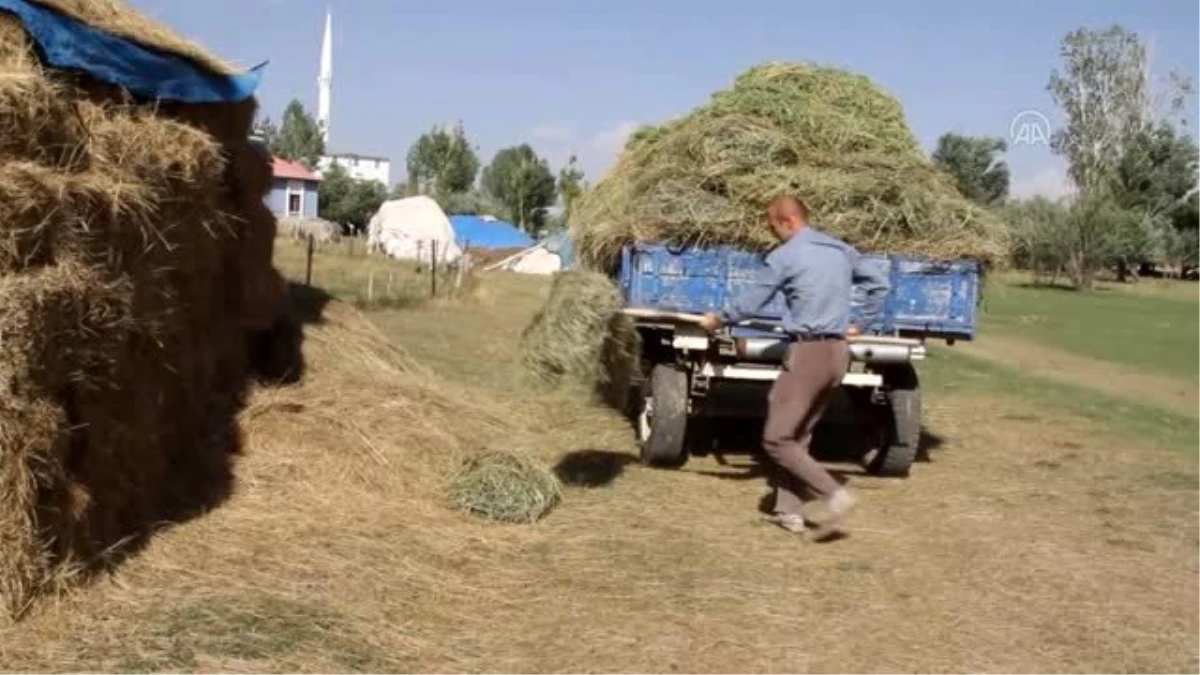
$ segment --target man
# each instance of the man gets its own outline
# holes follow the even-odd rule
[[[783,369],[771,390],[763,440],[764,451],[783,469],[784,479],[776,488],[775,509],[769,520],[796,534],[806,533],[802,493],[805,487],[821,496],[824,507],[813,538],[823,540],[840,533],[842,521],[857,499],[809,454],[812,433],[850,364],[846,337],[867,329],[881,313],[889,287],[886,276],[865,262],[852,247],[809,226],[807,206],[798,198],[789,195],[775,199],[768,208],[768,222],[781,244],[765,258],[767,265],[758,281],[719,314],[707,314],[701,323],[710,332],[754,316],[779,291],[787,303],[782,325],[792,342]],[[860,326],[850,325],[851,293],[855,283],[867,293]]]

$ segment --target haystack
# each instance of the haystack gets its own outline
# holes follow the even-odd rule
[[[816,224],[865,251],[902,253],[941,258],[971,257],[990,261],[1003,254],[1002,228],[990,214],[962,198],[948,178],[930,165],[905,120],[900,102],[863,76],[813,64],[771,63],[753,68],[688,116],[634,134],[613,170],[573,205],[570,230],[584,263],[607,270],[617,261],[621,247],[636,240],[667,241],[682,244],[733,244],[761,250],[774,245],[765,223],[765,207],[776,195],[799,194],[809,203]]]
[[[623,307],[620,292],[608,277],[594,271],[572,270],[559,273],[554,280],[545,306],[534,318],[522,336],[521,351],[524,364],[541,382],[552,387],[579,390],[597,395],[618,408],[624,407],[631,388],[636,384],[640,351],[637,333],[627,317],[618,311]]]
[[[462,463],[449,484],[449,502],[452,507],[496,522],[522,524],[535,522],[552,509],[561,497],[561,484],[552,471],[528,455],[501,451],[484,451],[469,457]]]
[[[304,475],[320,477],[322,492],[343,501],[356,494],[386,495],[391,504],[403,500],[415,509],[440,504],[494,521],[529,524],[542,518],[560,499],[560,486],[552,471],[533,457],[539,442],[503,402],[481,400],[477,393],[457,386],[422,367],[352,306],[330,299],[318,290],[293,286],[288,316],[302,323],[304,377],[293,386],[257,390],[242,418],[260,461],[265,455],[282,464],[302,462]]]
[[[121,556],[162,523],[182,519],[215,505],[231,490],[230,458],[240,443],[235,419],[247,385],[247,338],[272,326],[285,287],[271,263],[275,224],[262,199],[271,180],[266,152],[247,141],[256,105],[252,96],[235,94],[245,82],[228,66],[116,0],[42,0],[10,3],[0,13],[0,600],[13,614],[22,612],[36,595]],[[188,95],[189,81],[212,95]]]

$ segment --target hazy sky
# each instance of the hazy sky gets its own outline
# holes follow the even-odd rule
[[[610,165],[632,127],[686,113],[749,66],[766,60],[813,60],[860,71],[900,98],[918,138],[929,149],[946,130],[1003,137],[1029,127],[1011,121],[1023,111],[1036,111],[1056,125],[1059,114],[1045,89],[1063,34],[1078,27],[1102,28],[1117,23],[1139,31],[1149,43],[1157,70],[1176,69],[1199,81],[1200,5],[1194,0],[1011,0],[979,2],[929,0],[852,2],[663,0],[607,0],[603,3],[557,0],[204,0],[133,0],[136,5],[227,58],[248,65],[270,61],[259,94],[264,111],[276,120],[292,97],[314,110],[324,10],[333,8],[334,64],[331,149],[391,157],[393,183],[402,180],[407,146],[432,125],[461,120],[485,163],[502,147],[527,141],[557,166],[575,151],[592,180]],[[1014,194],[1057,193],[1063,189],[1063,165],[1043,144],[1009,144]],[[1195,99],[1190,116],[1195,129]]]

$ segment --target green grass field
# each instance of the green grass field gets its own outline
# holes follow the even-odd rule
[[[944,397],[985,393],[998,394],[1020,401],[1036,411],[1035,415],[1048,421],[1058,416],[1075,416],[1095,422],[1097,433],[1116,434],[1143,445],[1152,445],[1195,454],[1200,443],[1196,419],[1175,413],[1152,404],[1145,404],[1109,395],[1086,387],[1023,373],[1012,367],[965,355],[952,348],[933,348],[931,358],[919,366],[923,382],[923,389],[930,391],[930,396]]]
[[[1075,354],[1145,369],[1194,383],[1200,366],[1197,347],[1200,334],[1195,283],[1149,284],[1131,289],[1109,286],[1090,292],[1079,292],[1058,288],[1037,288],[1026,285],[1017,277],[1006,277],[990,282],[983,297],[980,339],[986,339],[988,332],[998,331]]]
[[[420,269],[415,263],[397,261],[384,256],[367,256],[362,240],[346,239],[339,242],[318,246],[314,252],[312,271],[312,285],[320,288],[335,298],[363,307],[368,304],[375,307],[412,305],[431,298],[434,288],[427,269]],[[276,239],[274,262],[288,281],[301,282],[305,280],[307,260],[306,246],[303,241],[282,237]],[[439,297],[445,297],[454,277],[449,273],[442,272],[437,280]]]

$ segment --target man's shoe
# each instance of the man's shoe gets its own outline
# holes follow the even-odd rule
[[[826,541],[841,536],[844,532],[844,520],[857,504],[857,498],[843,487],[824,500],[819,517],[813,518],[817,528],[811,533],[814,541]]]
[[[766,522],[774,524],[794,534],[803,535],[807,533],[807,524],[803,516],[799,514],[789,513],[775,513],[765,517]]]

